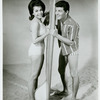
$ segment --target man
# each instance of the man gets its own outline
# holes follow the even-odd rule
[[[76,97],[79,86],[79,81],[77,68],[78,66],[78,56],[79,50],[78,52],[79,46],[79,35],[78,37],[79,26],[69,15],[70,6],[69,3],[63,0],[64,1],[59,1],[55,4],[56,8],[56,19],[57,19],[59,23],[60,21],[60,27],[58,23],[58,34],[57,32],[52,35],[57,38],[59,42],[59,44],[61,47],[61,49],[59,57],[59,66],[58,70],[60,74],[61,79],[63,86],[63,91],[60,93],[66,93],[66,95],[68,95],[68,91],[67,82],[64,80],[66,79],[65,74],[65,70],[68,63],[69,63],[69,67],[72,80],[72,95],[71,100],[77,100]],[[64,97],[63,100],[67,100],[67,97]]]

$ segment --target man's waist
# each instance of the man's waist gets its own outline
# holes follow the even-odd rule
[[[61,43],[61,49],[63,54],[69,54],[76,51],[77,49],[78,51],[79,46],[74,44],[75,45],[68,46],[70,45],[66,45],[63,43]]]

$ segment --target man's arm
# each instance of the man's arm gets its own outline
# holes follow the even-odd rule
[[[53,33],[55,34],[51,34],[62,42],[65,43],[65,44],[71,46],[69,45],[73,45],[74,42],[70,40],[65,37],[62,36],[57,33],[57,31]]]
[[[75,41],[76,37],[77,38],[79,30],[79,26],[76,22],[76,24],[72,25],[69,26],[69,30],[68,39]]]

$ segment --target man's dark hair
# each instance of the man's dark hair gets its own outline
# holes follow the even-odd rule
[[[45,24],[43,25],[47,25],[45,26],[49,25],[49,20],[50,18],[49,17],[50,13],[49,12],[45,12],[44,16],[45,14],[45,19],[43,23]]]
[[[59,1],[54,5],[57,7],[63,7],[63,8],[65,12],[70,10],[70,6],[68,2],[63,0],[64,1]]]

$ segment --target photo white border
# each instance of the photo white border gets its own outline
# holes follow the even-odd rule
[[[2,13],[2,9],[3,11],[2,6],[2,0],[0,0],[0,82],[1,80],[0,85],[0,100],[3,100],[3,75],[2,77],[3,73],[2,70],[3,72],[3,55],[2,57],[3,53],[3,19],[2,15],[3,17]],[[100,0],[98,0],[98,100],[100,100],[100,94],[99,96],[100,92],[100,10],[99,12],[100,8]]]
[[[2,85],[3,82],[2,77],[2,69],[3,71],[2,66],[2,59],[3,61],[2,56],[3,52],[2,51],[3,47],[2,49],[3,46],[2,45],[3,36],[2,38],[2,28],[3,30],[2,26],[3,28],[2,20],[3,22],[2,17],[2,0],[0,0],[0,100],[2,100],[2,95],[3,97],[2,93],[3,95],[3,89],[2,91],[3,85],[2,87],[3,83]]]
[[[98,0],[98,100],[100,100],[100,0]]]

